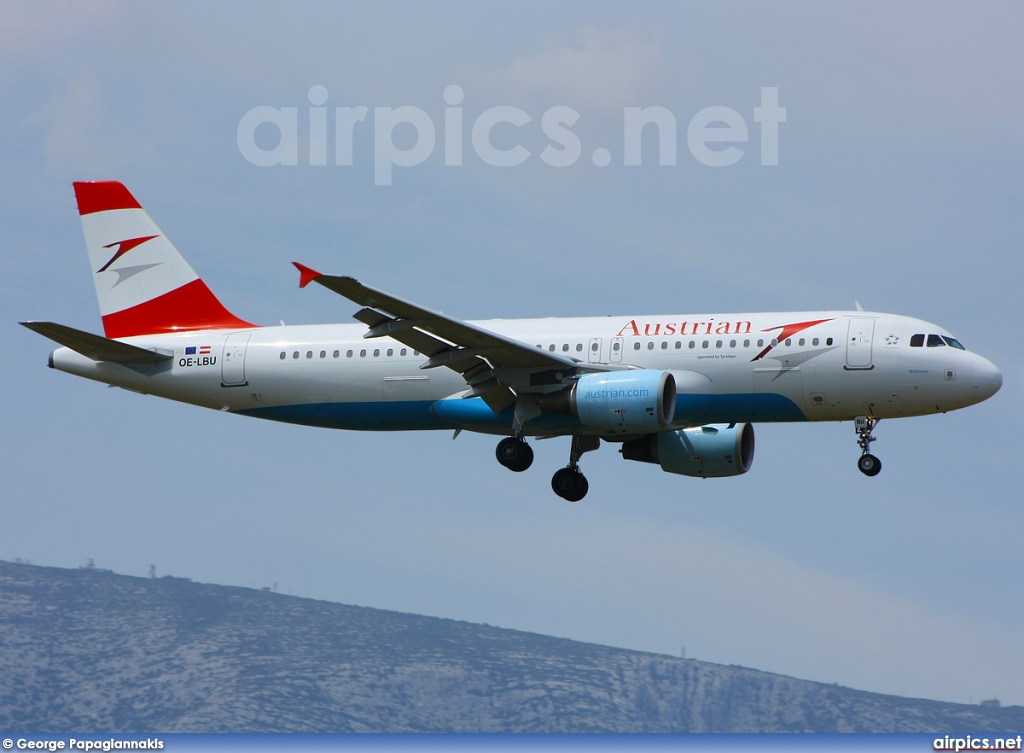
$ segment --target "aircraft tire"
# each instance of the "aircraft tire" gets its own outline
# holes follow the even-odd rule
[[[858,469],[867,476],[872,477],[877,475],[881,470],[881,461],[873,455],[865,453],[858,460]]]
[[[497,444],[496,451],[496,458],[501,465],[514,472],[523,472],[531,466],[534,458],[533,450],[525,441],[512,437],[507,437]]]
[[[589,484],[581,472],[575,468],[560,468],[552,477],[551,486],[556,495],[570,502],[576,502],[582,500],[586,495],[589,489]]]

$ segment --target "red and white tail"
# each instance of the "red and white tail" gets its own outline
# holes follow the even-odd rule
[[[116,338],[194,330],[249,328],[255,326],[236,317],[225,308],[162,232],[123,184],[115,181],[74,182],[75,190],[106,337]]]

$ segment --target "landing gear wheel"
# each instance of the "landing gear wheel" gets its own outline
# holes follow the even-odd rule
[[[877,475],[880,471],[882,466],[880,460],[873,455],[865,453],[858,459],[858,469],[867,476],[872,477]]]
[[[862,454],[858,461],[858,469],[867,476],[872,477],[878,475],[881,469],[881,463],[879,459],[870,453],[870,445],[876,439],[871,433],[880,419],[869,416],[859,416],[854,419],[855,428],[858,438],[858,446],[862,449]]]
[[[508,437],[499,442],[496,448],[496,456],[499,463],[513,472],[521,472],[527,470],[532,464],[534,457],[533,449],[524,440],[514,437]]]
[[[551,485],[554,492],[560,497],[570,502],[576,502],[582,500],[589,490],[589,484],[578,468],[560,468],[552,477]]]

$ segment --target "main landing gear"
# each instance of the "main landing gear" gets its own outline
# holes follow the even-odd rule
[[[532,464],[534,457],[533,449],[520,437],[508,437],[499,442],[496,448],[496,456],[499,463],[510,470],[516,472],[522,472],[528,469]]]
[[[862,450],[862,454],[858,461],[858,469],[867,476],[872,477],[877,475],[881,470],[881,461],[869,452],[871,442],[877,439],[870,434],[880,420],[869,417],[855,417],[855,429],[858,436],[858,445]]]
[[[560,497],[573,503],[582,500],[589,491],[589,483],[578,467],[579,460],[583,453],[597,449],[601,440],[595,436],[585,436],[573,435],[570,460],[567,467],[559,469],[552,477],[551,484],[553,491]],[[496,456],[500,464],[515,472],[525,471],[532,464],[534,455],[531,447],[520,437],[513,436],[501,440],[496,447]]]

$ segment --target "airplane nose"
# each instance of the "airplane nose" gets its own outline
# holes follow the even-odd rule
[[[976,388],[980,394],[979,401],[987,399],[997,393],[1002,385],[1002,374],[996,366],[985,358],[978,356],[978,363],[975,370],[975,380]]]

